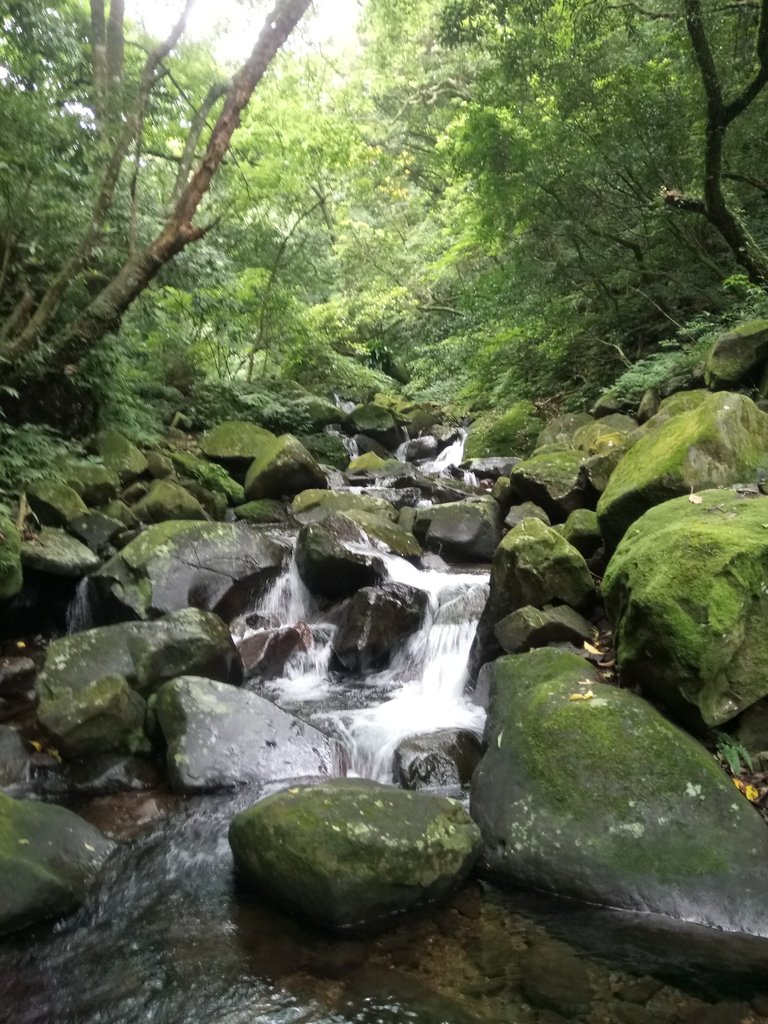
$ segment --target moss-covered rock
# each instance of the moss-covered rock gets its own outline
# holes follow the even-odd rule
[[[617,650],[623,678],[633,684],[639,684],[686,720],[695,709],[710,726],[723,723],[768,693],[768,637],[764,626],[768,618],[768,499],[747,499],[729,490],[701,491],[699,504],[691,503],[686,496],[652,508],[630,528],[611,559],[603,584],[605,602],[616,631]]]
[[[210,490],[197,480],[185,477],[181,477],[178,482],[180,486],[200,504],[206,516],[216,521],[223,521],[227,515],[229,504],[229,498],[219,491]],[[244,496],[244,491],[237,494]]]
[[[574,509],[582,507],[590,500],[583,469],[584,454],[576,450],[563,450],[536,454],[513,467],[509,475],[513,500],[520,502],[531,501],[543,508],[553,522],[563,522]]]
[[[331,598],[350,596],[362,587],[372,586],[383,582],[386,574],[382,558],[371,545],[362,527],[348,515],[341,513],[334,513],[321,523],[311,523],[303,526],[299,534],[296,549],[296,559],[299,572],[304,582],[312,593]],[[391,530],[399,529],[391,523]]]
[[[105,429],[98,434],[96,440],[97,451],[101,455],[104,465],[109,469],[116,473],[122,483],[127,484],[148,470],[148,463],[146,457],[121,433],[112,429]]]
[[[122,751],[127,752],[148,751],[149,743],[144,733],[146,702],[129,684],[125,677],[120,675],[106,675],[76,689],[62,688],[46,692],[39,709],[39,722],[58,750],[66,757],[86,757],[108,752]]]
[[[265,446],[275,441],[275,434],[250,422],[240,421],[227,421],[218,424],[203,435],[199,442],[201,451],[208,458],[226,465],[245,466],[249,464],[260,455]]]
[[[223,494],[231,505],[237,505],[243,503],[245,499],[245,492],[241,484],[234,480],[223,467],[206,461],[188,453],[172,452],[170,457],[179,475],[191,477],[209,490]]]
[[[209,517],[198,500],[180,485],[170,480],[156,480],[143,499],[133,506],[133,511],[143,522],[158,523],[170,520],[205,520]]]
[[[250,500],[290,497],[310,488],[327,489],[327,481],[321,467],[303,445],[292,435],[284,434],[265,446],[259,456],[252,463],[245,479],[245,493]]]
[[[118,521],[127,529],[133,529],[139,526],[139,522],[138,518],[128,504],[121,500],[113,500],[106,505],[100,510],[105,516]],[[77,521],[83,517],[78,517]]]
[[[376,546],[404,558],[412,559],[422,556],[422,548],[412,531],[399,524],[377,514],[361,510],[352,510],[344,514],[347,518],[361,528],[368,539],[373,541]]]
[[[595,421],[593,417],[587,413],[566,413],[548,422],[538,436],[535,447],[537,451],[546,446],[554,444],[563,447],[574,447],[574,436],[583,428],[592,426]]]
[[[593,682],[587,665],[579,657],[544,649],[497,661],[490,669],[490,705],[485,737],[486,751],[472,781],[471,809],[484,838],[484,868],[495,880],[549,891],[591,903],[661,914],[700,924],[766,935],[768,928],[768,830],[751,805],[738,792],[705,749],[629,691]]]
[[[0,510],[0,601],[9,599],[17,594],[22,588],[23,580],[21,561],[21,541],[18,530],[12,520]]]
[[[595,631],[591,623],[573,609],[565,605],[558,605],[539,609],[529,606],[520,609],[503,618],[494,628],[495,636],[504,651],[511,653],[519,653],[535,647],[543,647],[552,643],[571,643],[579,646],[591,637]]]
[[[48,526],[66,526],[70,520],[87,512],[87,506],[78,493],[68,485],[58,480],[39,480],[28,485],[26,492],[30,507],[37,517],[41,524]]]
[[[550,519],[546,512],[533,502],[523,502],[517,505],[512,505],[509,509],[505,518],[504,524],[508,529],[512,529],[528,518],[537,518],[548,526],[552,525]]]
[[[290,507],[292,515],[300,522],[320,522],[334,512],[345,512],[360,511],[396,522],[398,514],[392,503],[384,499],[370,496],[364,493],[310,489],[302,492],[293,499]]]
[[[340,434],[336,433],[321,432],[313,434],[302,435],[298,438],[312,456],[320,463],[342,470],[346,469],[350,460],[349,454]]]
[[[245,503],[236,507],[234,513],[237,519],[254,525],[285,524],[289,522],[289,515],[287,506],[282,502],[275,499],[262,499]]]
[[[384,468],[387,464],[387,460],[381,457],[374,452],[370,451],[358,456],[351,460],[347,468],[347,473],[351,475],[370,472],[370,471]]]
[[[357,433],[363,434],[374,439],[391,451],[399,445],[405,436],[402,428],[398,425],[392,412],[374,403],[357,406],[350,414],[349,421],[351,428]]]
[[[151,451],[147,453],[148,473],[155,479],[164,479],[173,475],[174,469],[173,464],[169,456],[157,451]]]
[[[525,457],[531,453],[535,445],[536,439],[542,427],[542,421],[531,402],[519,401],[504,413],[486,412],[477,417],[470,426],[465,448],[465,457],[469,459],[503,455]]]
[[[721,392],[708,395],[695,409],[673,416],[652,430],[653,419],[646,424],[645,433],[622,459],[613,473],[597,507],[602,532],[609,544],[615,546],[631,524],[650,508],[672,498],[703,488],[726,485],[752,479],[759,468],[768,466],[768,417],[745,395]]]
[[[431,794],[406,792],[365,780],[345,779],[309,787],[299,786],[277,793],[234,817],[229,836],[237,868],[245,880],[282,906],[329,928],[343,928],[368,924],[440,898],[460,885],[476,860],[479,843],[478,830],[460,804]]]
[[[486,497],[458,502],[451,502],[417,510],[414,528],[416,534],[424,543],[426,547],[437,552],[448,559],[463,562],[490,562],[501,539],[501,509],[493,497]]]
[[[743,324],[720,335],[715,342],[709,354],[705,371],[705,379],[708,386],[714,388],[728,387],[744,383],[758,384],[768,361],[768,320],[758,319]]]
[[[499,546],[493,559],[489,597],[480,619],[470,655],[470,671],[474,677],[481,665],[502,652],[493,629],[502,618],[527,605],[542,609],[547,604],[566,604],[578,609],[588,605],[594,596],[594,582],[583,556],[552,528],[534,518],[528,518],[508,533]]]
[[[102,505],[114,499],[120,489],[120,481],[116,472],[105,465],[92,462],[66,462],[62,468],[62,480],[78,493],[86,504],[91,507]]]
[[[570,514],[563,527],[562,536],[586,558],[590,558],[601,546],[603,541],[599,523],[596,512],[586,509],[577,509]]]
[[[75,910],[82,903],[113,848],[113,844],[91,825],[66,809],[36,801],[14,800],[0,793],[0,935],[4,935]]]
[[[574,434],[572,442],[575,447],[589,455],[607,451],[614,447],[619,447],[625,450],[629,447],[628,441],[637,430],[637,423],[633,418],[623,414],[618,413],[610,415],[579,428]]]
[[[85,576],[99,568],[101,561],[91,549],[63,530],[47,527],[43,527],[35,537],[24,542],[21,549],[21,556],[23,568],[50,575],[77,578]]]

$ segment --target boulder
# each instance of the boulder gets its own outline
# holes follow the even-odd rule
[[[372,470],[379,469],[386,465],[387,460],[374,452],[370,451],[360,455],[352,459],[347,467],[347,473],[351,476],[362,473],[367,473]]]
[[[91,462],[67,462],[62,469],[62,480],[78,494],[88,506],[99,506],[107,503],[116,497],[120,489],[120,481],[116,473],[107,466]]]
[[[515,403],[504,412],[482,412],[470,425],[466,443],[466,454],[468,458],[482,458],[502,455],[524,457],[531,453],[535,444],[535,440],[542,427],[542,421],[531,402],[523,400]]]
[[[12,700],[25,695],[33,690],[36,676],[36,666],[32,659],[22,656],[12,656],[10,657],[0,657],[0,700],[7,699]]]
[[[427,788],[456,789],[469,783],[481,756],[480,742],[473,733],[463,730],[442,730],[432,733],[411,737],[401,742],[396,749],[394,759],[394,781],[405,789],[414,790]]]
[[[402,453],[402,457],[405,461],[412,462],[423,460],[434,459],[440,450],[440,444],[435,436],[427,435],[427,436],[415,438],[406,442]]]
[[[325,597],[336,598],[350,596],[363,587],[373,586],[383,582],[387,574],[382,558],[371,545],[361,527],[348,516],[341,513],[334,513],[321,523],[311,523],[304,526],[299,533],[296,550],[296,561],[301,578],[312,593]]]
[[[15,596],[22,588],[23,580],[21,562],[21,538],[15,525],[9,517],[0,509],[0,602]]]
[[[96,554],[74,537],[62,530],[44,526],[35,537],[24,542],[21,547],[21,557],[23,568],[51,575],[76,578],[80,578],[98,569],[101,563]]]
[[[375,404],[358,405],[350,414],[349,422],[354,432],[365,435],[373,439],[390,451],[394,451],[406,436],[390,411]]]
[[[585,425],[577,430],[573,436],[572,442],[574,447],[588,454],[593,454],[606,451],[613,447],[627,448],[629,439],[637,432],[637,422],[630,416],[620,413],[615,413]]]
[[[275,435],[270,431],[246,421],[227,421],[218,424],[204,434],[200,440],[200,449],[207,458],[235,469],[248,466],[260,455],[265,447],[275,441]]]
[[[345,602],[331,617],[331,621],[338,621],[340,625],[333,641],[333,648],[336,659],[344,669],[356,673],[382,669],[388,664],[392,655],[405,640],[419,629],[428,600],[426,592],[400,584],[385,584],[379,587],[364,587]]]
[[[710,388],[721,388],[741,384],[758,384],[768,363],[768,320],[758,319],[743,324],[720,335],[715,342],[709,354],[705,371],[705,381]]]
[[[206,520],[208,516],[199,501],[179,484],[169,480],[156,480],[147,493],[133,508],[134,513],[144,522],[159,523],[171,520]]]
[[[104,675],[72,688],[49,684],[56,676],[49,673],[45,676],[45,688],[41,684],[38,717],[40,724],[62,755],[69,758],[84,757],[113,751],[136,752],[149,750],[149,745],[144,729],[147,702],[130,686],[125,676],[117,674]]]
[[[535,647],[543,647],[549,644],[560,643],[570,643],[580,647],[584,641],[590,639],[595,631],[591,623],[573,609],[565,605],[546,607],[540,610],[531,606],[526,606],[501,619],[494,627],[495,636],[504,651],[511,653],[523,652]]]
[[[210,490],[197,480],[184,477],[180,477],[178,483],[185,492],[202,507],[203,516],[217,521],[223,521],[227,514],[230,500],[220,491]],[[188,511],[193,507],[185,500],[185,506]],[[244,491],[242,495],[238,494],[237,502],[244,496]],[[150,488],[147,498],[152,494],[152,488]],[[201,518],[198,512],[196,518]],[[161,481],[165,483],[170,481]]]
[[[117,520],[125,528],[129,530],[135,529],[139,526],[139,522],[138,518],[133,511],[124,500],[114,500],[103,507],[99,512],[111,519]],[[78,524],[82,521],[83,517],[79,516],[71,522]]]
[[[146,456],[148,465],[148,473],[155,479],[164,479],[173,475],[174,471],[173,463],[170,458],[166,455],[156,451],[149,451]]]
[[[69,532],[86,544],[88,548],[96,554],[104,554],[118,535],[124,530],[125,526],[123,522],[98,511],[90,511],[83,515],[79,516],[69,522],[68,527]]]
[[[255,525],[266,525],[270,524],[279,525],[287,524],[290,520],[287,507],[283,502],[275,499],[262,499],[237,506],[234,510],[234,514],[237,519]]]
[[[113,848],[113,844],[94,828],[76,815],[63,808],[34,801],[14,800],[0,793],[0,936],[75,910],[83,901]]]
[[[432,794],[408,792],[360,779],[343,779],[311,786],[297,786],[271,796],[234,817],[229,835],[237,869],[245,881],[280,905],[323,926],[336,929],[371,924],[444,896],[459,887],[476,860],[479,836],[476,827],[459,803]]]
[[[614,548],[629,526],[650,508],[670,499],[704,488],[720,486],[751,480],[759,468],[768,466],[768,416],[760,411],[752,401],[744,395],[719,392],[700,399],[696,408],[666,418],[663,408],[661,425],[654,425],[654,418],[643,428],[645,433],[621,460],[599,501],[597,510],[603,535],[610,546]]]
[[[594,904],[663,915],[727,930],[768,934],[768,833],[760,816],[701,745],[664,718],[655,708],[629,691],[595,682],[585,661],[574,655],[543,649],[496,661],[490,668],[490,705],[485,734],[486,751],[472,781],[471,809],[484,837],[483,869],[493,880],[518,886],[523,885]]]
[[[239,505],[245,501],[245,492],[242,485],[232,478],[223,466],[199,458],[189,453],[177,452],[170,452],[170,457],[176,470],[182,478],[190,478],[210,491],[224,496],[230,505]]]
[[[632,525],[610,561],[603,583],[603,594],[615,631],[617,651],[623,679],[631,685],[639,684],[685,721],[701,716],[708,725],[721,725],[768,693],[768,636],[764,627],[768,617],[768,501],[763,497],[747,498],[728,490],[701,491],[696,504],[683,496],[653,508]]]
[[[26,780],[29,770],[29,757],[22,738],[17,731],[4,725],[0,725],[0,788],[12,785]]]
[[[381,498],[371,497],[366,494],[346,491],[333,491],[317,489],[310,489],[302,492],[293,499],[290,508],[292,516],[302,523],[322,521],[334,512],[351,512],[360,511],[397,522],[397,511],[391,503]]]
[[[297,655],[310,651],[315,644],[310,627],[304,621],[294,625],[260,630],[245,639],[238,647],[246,677],[267,680],[282,677],[285,673],[287,663]]]
[[[593,417],[587,413],[566,413],[552,420],[546,425],[539,435],[536,444],[536,450],[547,445],[557,444],[568,447],[574,446],[574,437],[580,429],[591,426],[595,422]]]
[[[594,582],[583,556],[552,528],[534,518],[529,518],[509,532],[501,542],[493,559],[489,597],[480,619],[470,655],[470,671],[474,678],[481,665],[501,652],[493,629],[502,618],[527,605],[540,609],[549,604],[566,604],[578,609],[587,606],[594,597]]]
[[[260,454],[252,463],[246,475],[245,492],[248,499],[276,498],[289,497],[311,488],[325,489],[328,483],[319,465],[302,444],[290,434],[284,434],[264,446]]]
[[[341,754],[336,742],[311,726],[257,695],[214,680],[193,676],[184,676],[167,682],[159,691],[154,701],[154,710],[167,745],[166,761],[169,779],[174,789],[186,793],[231,788],[241,785],[312,776],[328,777],[339,774],[343,768]]]
[[[485,480],[497,480],[503,476],[508,478],[514,466],[522,460],[517,457],[497,457],[471,458],[461,464],[461,468],[474,474],[477,478]]]
[[[273,535],[239,524],[180,521],[171,521],[151,526],[129,543],[90,578],[93,597],[91,603],[95,614],[101,622],[128,618],[147,619],[190,606],[216,612],[228,622],[247,609],[253,599],[281,568],[286,552],[284,545]]]
[[[530,501],[540,506],[554,522],[563,522],[571,512],[588,504],[590,499],[583,469],[584,455],[573,449],[534,454],[531,458],[517,464],[510,472],[511,497],[518,502]]]
[[[533,502],[522,502],[521,504],[511,506],[504,520],[504,524],[508,529],[512,529],[528,518],[537,518],[548,526],[550,526],[551,522],[546,512]]]
[[[28,485],[26,492],[30,507],[42,525],[53,526],[66,526],[70,520],[87,512],[87,506],[78,493],[65,483],[57,480],[39,480]]]
[[[466,562],[490,562],[501,538],[501,509],[492,496],[433,506],[417,510],[414,526],[415,533],[428,547],[450,560]]]
[[[345,439],[338,433],[330,430],[319,433],[302,435],[298,438],[304,446],[320,464],[330,466],[342,471],[347,468],[350,460],[349,452],[345,444]]]
[[[105,429],[98,434],[96,440],[97,451],[101,455],[104,465],[110,470],[117,474],[121,482],[125,485],[145,473],[148,469],[148,463],[146,457],[123,435],[114,429]]]
[[[639,404],[636,416],[638,423],[642,425],[658,413],[660,405],[660,395],[658,389],[653,387],[646,390],[643,395]]]
[[[362,529],[369,542],[373,542],[375,547],[410,560],[420,557],[422,553],[422,548],[412,532],[398,523],[394,523],[388,518],[362,511],[350,511],[344,515]]]
[[[563,527],[562,536],[586,558],[592,557],[602,545],[603,541],[600,526],[596,512],[586,509],[576,509],[570,514]]]

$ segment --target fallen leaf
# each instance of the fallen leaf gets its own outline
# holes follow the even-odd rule
[[[35,751],[39,753],[43,751],[43,744],[38,741],[34,740],[29,740],[30,744]]]
[[[689,502],[696,505],[701,504],[703,499],[698,495],[694,494],[692,489],[688,497]]]
[[[23,839],[18,839],[18,845],[30,845],[30,840],[25,838],[21,838]]]
[[[570,696],[568,700],[572,702],[577,701],[586,701],[591,700],[594,696],[593,692],[590,690],[585,693],[575,693]]]
[[[749,800],[755,804],[759,799],[759,791],[755,786],[744,782],[740,779],[734,777],[732,780],[737,789]]]
[[[603,653],[597,648],[590,643],[585,641],[583,645],[583,648],[587,653],[598,656]]]
[[[500,749],[502,744],[503,730],[501,730],[497,738],[497,748],[499,748]]]

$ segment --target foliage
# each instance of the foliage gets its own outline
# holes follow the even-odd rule
[[[753,763],[751,757],[741,741],[727,733],[720,731],[715,731],[716,745],[717,754],[726,765],[734,776],[739,776],[744,770],[753,771]]]

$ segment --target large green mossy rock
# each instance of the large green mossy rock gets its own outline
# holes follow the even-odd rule
[[[305,490],[314,488],[327,489],[327,480],[320,466],[298,439],[289,434],[284,434],[265,446],[249,468],[245,482],[245,492],[248,499],[276,498],[291,497]]]
[[[41,697],[38,717],[40,724],[59,752],[67,758],[87,757],[110,752],[148,752],[150,745],[144,732],[146,702],[129,684],[124,676],[115,674],[103,676],[77,688],[48,688]]]
[[[331,466],[340,470],[345,470],[350,461],[350,457],[341,435],[337,433],[322,432],[313,434],[302,435],[298,438],[304,446],[319,463]]]
[[[532,403],[520,400],[504,413],[489,412],[483,413],[474,420],[469,429],[465,449],[465,458],[470,459],[504,455],[524,458],[531,453],[542,427],[542,421]]]
[[[23,579],[21,561],[21,541],[18,530],[12,520],[0,510],[0,600],[6,600],[16,595],[22,589]]]
[[[630,684],[638,684],[686,720],[695,711],[711,726],[725,722],[768,693],[768,592],[768,499],[746,498],[726,489],[700,492],[700,503],[691,503],[686,496],[654,507],[631,526],[609,563],[603,583],[604,600],[616,632],[617,650],[623,678]]]
[[[196,481],[208,490],[224,496],[230,505],[239,505],[245,501],[245,493],[242,485],[232,478],[223,466],[206,461],[188,453],[178,452],[170,452],[170,458],[174,467],[181,476],[188,477]]]
[[[347,468],[348,475],[362,474],[383,469],[389,464],[387,460],[378,455],[374,451],[369,451],[352,459]]]
[[[207,458],[226,464],[237,466],[249,464],[259,455],[266,445],[275,441],[275,434],[250,422],[240,421],[227,421],[218,424],[203,435],[200,441],[200,449]]]
[[[374,586],[384,581],[386,572],[381,554],[373,547],[361,526],[349,516],[342,513],[335,513],[320,523],[311,523],[302,527],[297,540],[296,559],[298,570],[305,584],[313,594],[331,598],[349,597],[363,587]]]
[[[66,526],[70,520],[87,513],[88,509],[84,501],[74,489],[59,480],[39,480],[28,485],[26,492],[29,504],[41,524],[48,526]]]
[[[234,514],[237,519],[253,525],[286,525],[290,519],[287,506],[281,501],[274,499],[262,499],[255,501],[247,502],[234,508]]]
[[[133,510],[143,522],[157,523],[173,520],[207,520],[207,513],[199,501],[187,489],[172,481],[163,479],[155,481],[143,499],[133,506]]]
[[[107,503],[116,497],[120,488],[120,481],[116,473],[107,466],[92,462],[66,462],[62,469],[62,478],[64,482],[77,492],[88,506],[99,506]]]
[[[575,447],[574,438],[579,431],[594,425],[594,417],[587,413],[566,413],[548,422],[537,438],[536,445],[536,450],[551,445],[559,445],[565,447]]]
[[[82,903],[114,847],[99,831],[70,811],[63,808],[35,801],[15,800],[0,793],[0,936],[73,911]]]
[[[422,556],[422,548],[414,534],[402,525],[393,522],[388,518],[366,511],[354,510],[343,514],[350,520],[362,529],[368,541],[373,543],[376,548],[411,560]]]
[[[655,427],[653,418],[644,426],[644,434],[621,460],[611,477],[597,507],[601,528],[608,544],[615,546],[632,523],[651,507],[691,491],[752,480],[759,468],[768,468],[768,417],[745,395],[720,392],[699,400],[697,407],[667,419]]]
[[[514,466],[509,473],[511,498],[516,503],[531,501],[543,509],[553,522],[563,522],[573,510],[586,506],[589,500],[583,467],[584,455],[580,451],[568,449],[538,453]]]
[[[128,618],[147,619],[190,606],[216,612],[228,622],[246,609],[255,595],[280,569],[285,555],[284,543],[267,530],[259,530],[240,524],[183,521],[170,521],[149,527],[108,561],[91,578],[93,612],[102,623]]]
[[[726,387],[743,383],[758,384],[768,361],[768,320],[760,319],[747,322],[719,336],[709,354],[705,371],[705,380],[708,386],[715,388]]]
[[[484,663],[501,653],[501,648],[493,629],[503,618],[526,606],[541,608],[550,604],[565,604],[577,609],[587,606],[594,597],[594,583],[584,557],[554,529],[535,518],[527,518],[509,532],[501,542],[493,559],[489,597],[480,619],[470,655],[470,671],[473,677]]]
[[[358,406],[350,413],[349,420],[350,426],[355,433],[363,434],[377,441],[389,450],[394,450],[403,438],[403,431],[398,425],[392,412],[377,404],[372,403]]]
[[[427,793],[402,791],[367,780],[347,779],[310,786],[297,786],[274,795],[234,817],[229,835],[237,869],[245,881],[294,913],[334,929],[366,925],[439,899],[457,888],[467,876],[478,854],[479,831],[459,803]]]
[[[126,484],[148,471],[148,463],[146,457],[123,435],[114,429],[107,429],[102,431],[97,435],[96,442],[97,449],[102,458],[104,465],[110,470],[116,473],[122,483]]]
[[[351,512],[358,511],[371,514],[395,522],[399,514],[390,501],[360,493],[314,489],[302,491],[293,499],[290,508],[292,514],[300,523],[319,522],[335,512]]]
[[[101,561],[86,545],[62,530],[44,526],[35,537],[24,542],[21,549],[21,556],[23,568],[49,575],[74,578],[80,578],[93,572],[99,568]]]
[[[653,913],[728,930],[768,935],[768,830],[759,815],[701,745],[668,721],[648,703],[628,691],[595,683],[581,685],[586,667],[578,656],[543,650],[501,659],[490,667],[490,704],[485,736],[486,752],[472,781],[471,810],[484,839],[483,868],[497,882],[522,885],[595,904]],[[571,699],[591,692],[591,699]]]
[[[501,539],[501,509],[496,499],[489,497],[447,503],[417,510],[414,527],[414,531],[427,547],[451,561],[474,563],[490,562]]]

